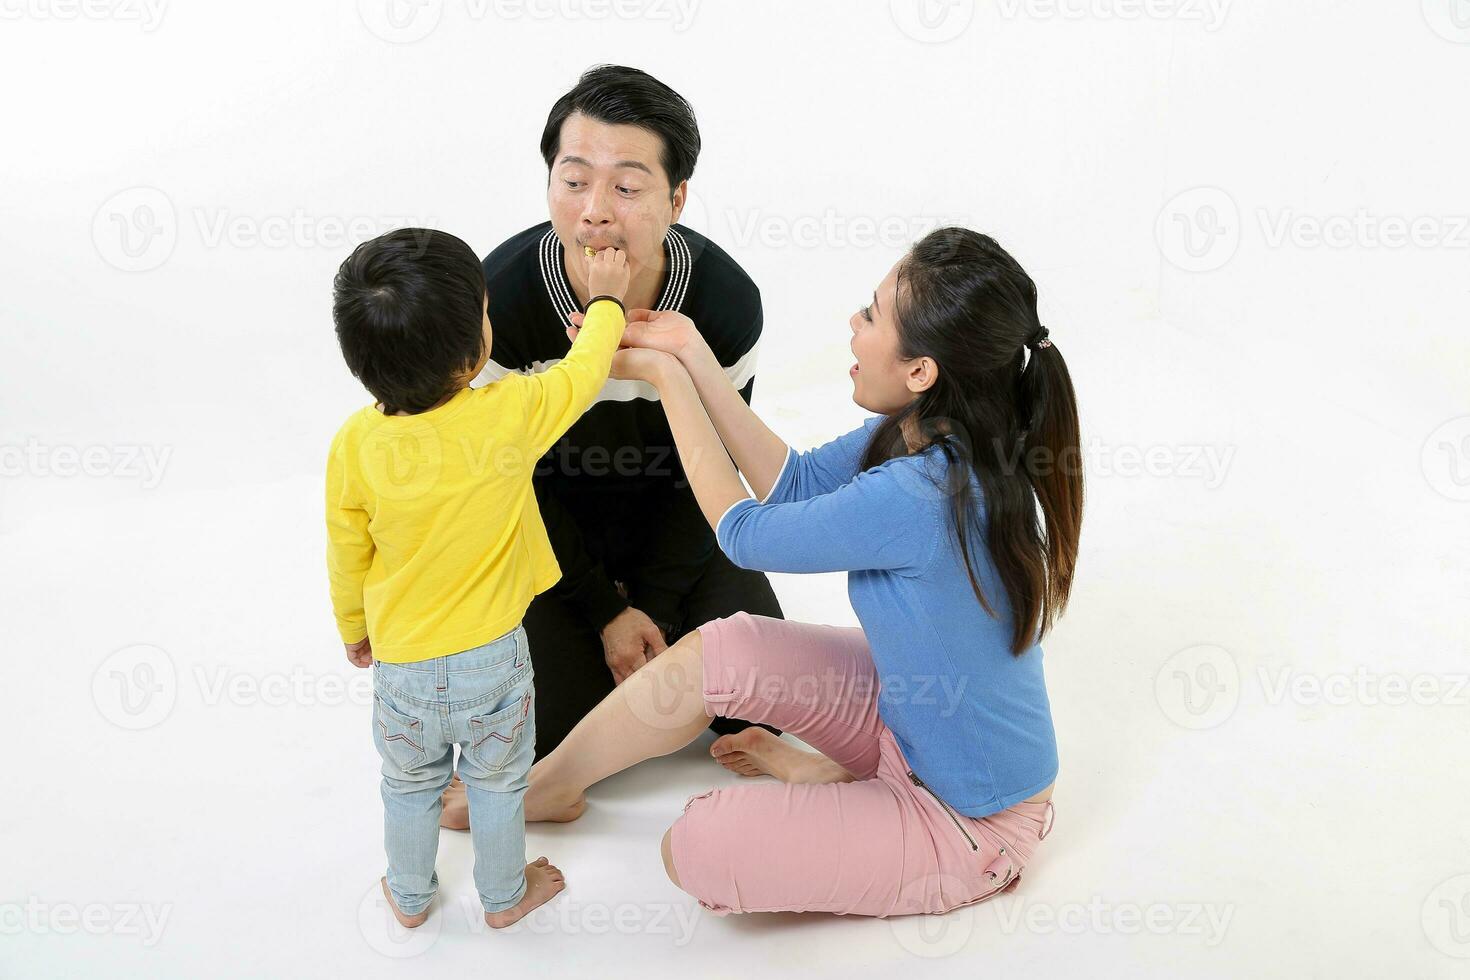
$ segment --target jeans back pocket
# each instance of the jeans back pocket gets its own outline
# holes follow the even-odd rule
[[[527,684],[523,693],[510,704],[500,709],[474,716],[469,719],[469,744],[467,752],[476,765],[486,772],[499,772],[506,767],[524,736],[533,701],[533,689]]]
[[[405,772],[411,771],[425,761],[426,755],[423,720],[396,709],[375,692],[374,697],[374,729],[380,753],[384,758]]]

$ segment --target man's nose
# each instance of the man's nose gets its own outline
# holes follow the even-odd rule
[[[608,198],[606,192],[600,189],[592,188],[585,198],[584,208],[581,218],[584,225],[601,226],[611,223],[612,217],[611,209],[608,205]]]

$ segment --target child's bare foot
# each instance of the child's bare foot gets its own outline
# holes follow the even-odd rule
[[[427,909],[415,915],[409,916],[400,911],[386,883],[385,875],[380,882],[383,892],[396,919],[405,929],[413,929],[423,924],[429,918]]]
[[[514,906],[501,912],[485,912],[485,922],[492,928],[504,928],[518,921],[531,911],[545,903],[565,888],[564,878],[559,868],[550,864],[544,855],[525,867],[527,886],[522,899]]]
[[[809,783],[814,784],[852,781],[854,777],[836,762],[819,753],[806,751],[757,726],[752,726],[737,733],[718,737],[711,746],[711,754],[719,763],[732,771],[745,776],[771,775],[786,783]]]
[[[468,830],[470,826],[466,787],[456,773],[442,796],[442,809],[440,827],[453,830]]]
[[[585,794],[567,790],[546,777],[542,762],[533,765],[528,775],[528,787],[523,801],[525,822],[570,822],[581,816],[586,807]]]

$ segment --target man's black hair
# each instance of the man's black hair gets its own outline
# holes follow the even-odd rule
[[[670,193],[693,174],[701,147],[701,141],[693,109],[687,101],[670,87],[639,69],[615,65],[599,65],[585,70],[574,87],[560,98],[551,109],[541,140],[541,152],[549,171],[553,167],[559,149],[562,126],[568,117],[577,112],[604,123],[636,125],[659,136],[662,142],[661,163],[669,182]]]

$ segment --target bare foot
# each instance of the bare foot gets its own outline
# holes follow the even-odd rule
[[[820,753],[803,750],[756,725],[736,733],[717,738],[711,746],[711,754],[722,766],[744,776],[771,775],[784,782],[817,784],[852,781],[854,777],[838,764]]]
[[[409,916],[400,911],[386,883],[385,875],[380,881],[383,892],[396,919],[405,929],[413,929],[423,924],[428,919],[428,910],[426,909],[415,915]]]
[[[565,888],[564,878],[559,868],[550,864],[544,855],[525,867],[527,886],[522,899],[514,906],[501,912],[485,912],[485,922],[492,928],[504,928],[518,921],[531,911],[545,903]]]
[[[546,777],[541,763],[534,764],[528,775],[528,787],[523,801],[525,822],[570,822],[580,817],[586,808],[585,793],[569,792]]]
[[[442,796],[442,810],[440,824],[442,828],[461,831],[469,829],[470,825],[466,787],[456,773]]]

